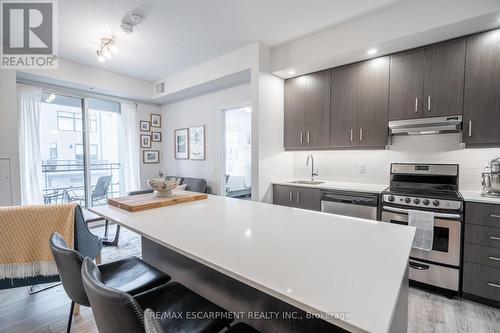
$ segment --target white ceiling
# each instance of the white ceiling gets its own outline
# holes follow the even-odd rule
[[[59,56],[64,59],[150,81],[158,80],[219,56],[248,44],[259,41],[269,46],[274,46],[333,25],[396,3],[402,0],[141,0],[88,0],[68,1],[59,1]],[[95,52],[99,43],[99,38],[109,36],[113,32],[116,36],[120,52],[110,60],[102,64],[97,62]],[[122,33],[119,27],[122,16],[132,9],[140,9],[146,13],[146,19],[129,35]]]

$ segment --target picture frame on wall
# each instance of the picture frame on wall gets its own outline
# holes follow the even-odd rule
[[[161,115],[159,114],[151,114],[150,117],[151,127],[160,128],[161,128]]]
[[[205,160],[205,125],[194,127],[189,128],[189,159],[194,160]]]
[[[189,145],[188,140],[189,132],[188,128],[181,128],[183,129],[178,129],[174,130],[174,151],[175,159],[188,159],[189,157]]]
[[[143,153],[143,163],[146,164],[157,164],[161,161],[158,160],[160,159],[158,150],[144,150]]]
[[[153,142],[161,142],[161,132],[157,132],[153,131],[152,133],[151,131],[151,137]]]
[[[140,131],[147,132],[151,131],[150,130],[150,122],[148,121],[142,121],[141,119],[140,124]]]
[[[141,144],[141,148],[151,148],[151,141],[152,137],[150,135],[146,134],[141,134],[140,137]]]

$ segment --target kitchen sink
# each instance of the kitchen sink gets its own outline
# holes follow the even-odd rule
[[[291,183],[298,184],[317,185],[325,183],[324,181],[319,181],[303,180],[297,180],[295,181],[291,181]]]

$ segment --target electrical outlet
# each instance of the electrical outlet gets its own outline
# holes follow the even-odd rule
[[[363,163],[361,164],[360,165],[359,174],[361,175],[365,175],[367,172],[367,165]]]

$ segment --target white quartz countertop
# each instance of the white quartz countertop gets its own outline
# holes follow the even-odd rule
[[[401,285],[405,277],[409,255],[414,234],[414,228],[405,226],[279,206],[258,202],[208,195],[209,199],[132,213],[110,206],[93,207],[91,211],[118,223],[158,243],[310,313],[348,314],[347,319],[336,319],[333,315],[323,318],[336,325],[352,331],[387,332],[393,317]]]
[[[341,182],[329,181],[317,180],[324,182],[316,185],[308,184],[301,184],[293,183],[294,180],[289,180],[287,181],[278,181],[272,182],[272,184],[302,187],[314,188],[323,189],[352,191],[357,192],[363,192],[380,194],[389,187],[385,184],[354,183],[350,182]]]
[[[481,191],[460,191],[465,201],[468,202],[486,203],[493,204],[500,204],[500,198],[497,198],[485,197],[481,195]]]

